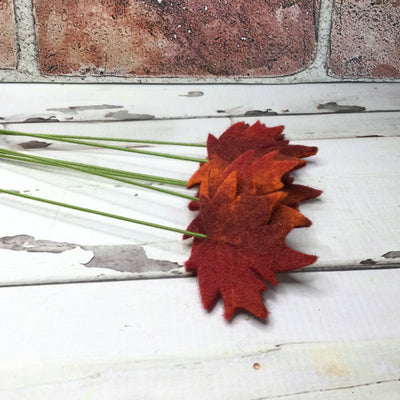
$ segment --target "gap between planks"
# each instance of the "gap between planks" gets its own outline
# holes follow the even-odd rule
[[[192,278],[196,276],[188,272],[183,271],[183,272],[179,274],[163,273],[151,275],[146,275],[116,278],[105,278],[97,277],[86,279],[65,280],[65,281],[58,280],[43,282],[38,281],[36,282],[0,284],[0,289],[5,288],[29,287],[36,286],[62,285],[79,284],[104,283],[132,281],[161,280],[172,279]],[[306,267],[301,269],[288,272],[284,272],[278,273],[278,280],[290,274],[322,272],[335,272],[370,271],[393,270],[400,269],[400,264],[381,264],[377,265],[357,265],[321,267]]]
[[[223,118],[234,119],[263,118],[307,116],[307,117],[320,116],[349,114],[357,116],[367,114],[392,113],[400,113],[400,108],[398,109],[363,110],[357,111],[325,111],[317,112],[313,111],[307,112],[278,112],[266,110],[249,110],[245,112],[237,113],[222,113],[219,115],[196,115],[194,114],[190,115],[167,117],[158,117],[151,115],[147,118],[128,117],[119,119],[103,119],[99,118],[78,120],[64,120],[55,118],[45,118],[33,115],[22,121],[13,121],[7,122],[6,119],[0,119],[0,123],[4,125],[15,124],[15,125],[30,124],[36,124],[43,123],[47,124],[62,123],[95,123],[99,122],[108,124],[114,122],[135,122],[152,121],[156,122],[188,120],[211,119],[225,119]]]

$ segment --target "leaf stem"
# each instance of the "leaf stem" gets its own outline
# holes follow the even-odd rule
[[[208,237],[205,235],[200,233],[183,230],[178,228],[170,227],[163,225],[153,223],[136,219],[126,217],[101,211],[78,206],[56,201],[43,198],[20,193],[13,191],[0,188],[0,193],[4,193],[9,195],[23,198],[52,205],[97,215],[110,218],[124,221],[147,226],[159,229],[171,231],[194,237],[204,238]]]
[[[99,137],[92,136],[74,135],[57,135],[51,134],[50,136],[54,138],[58,138],[63,139],[61,138],[84,140],[106,141],[113,142],[138,143],[145,144],[168,145],[176,146],[193,147],[206,147],[206,144],[199,143],[181,142],[169,141],[149,140],[135,139],[121,138]]]
[[[97,176],[128,184],[145,188],[151,190],[160,192],[166,194],[172,195],[194,201],[198,201],[198,198],[193,196],[163,188],[153,186],[143,183],[131,180],[116,177],[109,174],[97,172],[94,170],[87,168],[68,165],[68,162],[56,161],[40,161],[27,157],[21,156],[21,157],[9,155],[2,155],[0,150],[0,158],[10,159],[12,160],[26,162],[37,163],[35,164],[50,166],[64,168],[75,170]]]
[[[109,174],[109,175],[141,180],[174,185],[187,187],[187,182],[183,180],[168,178],[152,175],[137,173],[115,169],[96,166],[88,164],[65,161],[59,160],[22,153],[4,149],[0,149],[0,154],[6,154],[15,156],[19,157],[21,156],[44,163],[45,162],[57,162],[68,163],[68,165],[81,168],[89,169]]]
[[[174,159],[204,163],[209,160],[192,157],[183,156],[166,153],[153,152],[149,151],[129,148],[118,146],[109,145],[97,143],[93,143],[89,141],[79,140],[74,139],[62,138],[52,135],[26,133],[0,129],[0,134],[6,135],[17,136],[25,136],[43,139],[47,139],[76,144],[89,146],[108,149],[122,151],[155,156]]]

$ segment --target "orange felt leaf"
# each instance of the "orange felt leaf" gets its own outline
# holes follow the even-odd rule
[[[224,302],[225,318],[231,319],[237,310],[244,309],[260,318],[267,318],[268,313],[262,299],[262,292],[267,289],[266,280],[275,286],[277,282],[275,273],[294,270],[316,262],[317,257],[296,251],[287,246],[286,238],[292,229],[311,226],[311,221],[298,211],[300,202],[320,196],[321,191],[305,186],[294,184],[294,178],[290,175],[293,171],[304,167],[306,163],[302,158],[316,154],[318,148],[308,146],[292,145],[282,136],[283,126],[268,128],[259,122],[251,126],[242,122],[233,125],[220,136],[219,140],[210,134],[207,143],[209,161],[201,166],[187,183],[189,187],[200,185],[198,195],[199,201],[190,201],[189,208],[200,212],[186,229],[207,235],[206,239],[194,238],[190,257],[185,264],[187,270],[197,274],[202,302],[206,310],[211,310],[220,296]]]
[[[270,193],[283,188],[284,184],[281,178],[286,174],[304,164],[306,162],[295,157],[275,159],[279,154],[276,150],[257,159],[252,149],[241,155],[235,160],[224,170],[220,168],[221,164],[215,159],[212,160],[198,170],[198,174],[196,173],[192,176],[201,183],[201,188],[207,181],[207,188],[209,192],[209,197],[214,195],[220,184],[234,171],[237,173],[238,182],[237,183],[239,193],[246,192],[262,195]],[[189,207],[192,211],[199,208],[199,204],[192,204],[198,202],[192,202]],[[190,179],[188,186],[193,184],[194,179]]]
[[[291,145],[288,140],[284,140],[282,133],[284,127],[280,126],[269,128],[257,121],[253,126],[241,122],[234,124],[223,133],[219,139],[209,134],[207,145],[209,161],[201,166],[188,181],[188,187],[199,185],[210,176],[210,171],[213,171],[215,185],[222,181],[232,170],[238,170],[239,178],[244,175],[245,179],[240,180],[239,185],[255,186],[260,194],[279,189],[272,189],[283,182],[285,186],[285,191],[288,195],[288,200],[285,204],[298,208],[299,202],[317,197],[321,192],[305,186],[296,185],[290,186],[294,179],[289,175],[293,171],[303,167],[307,164],[302,158],[317,154],[317,147],[298,145]],[[265,165],[261,169],[256,162],[251,171],[246,171],[245,167],[251,156],[244,156],[249,150],[253,151],[253,161],[261,158],[260,163]],[[199,202],[193,201],[189,203],[189,210],[195,211],[199,209]],[[281,177],[279,169],[284,171],[285,165],[289,165],[293,162],[293,167],[287,169]],[[278,164],[277,161],[286,162],[286,164]],[[272,152],[275,156],[266,156]],[[248,172],[253,174],[251,180]]]
[[[276,192],[260,196],[245,192],[238,195],[237,191],[238,185],[237,174],[235,170],[221,183],[211,201],[207,185],[202,185],[200,193],[200,204],[202,220],[202,226],[210,240],[214,239],[234,244],[240,244],[243,236],[251,235],[259,230],[261,226],[267,224],[271,217],[273,212],[277,205],[286,195],[282,192]]]

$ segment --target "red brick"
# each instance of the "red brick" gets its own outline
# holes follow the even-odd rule
[[[16,47],[16,36],[12,0],[0,0],[0,68],[16,68],[16,56],[17,52]]]
[[[383,78],[400,78],[400,0],[335,0],[333,22],[331,35],[330,54],[328,65],[330,75],[341,78],[352,77]]]
[[[278,76],[292,74],[306,68],[313,61],[316,41],[315,32],[319,0],[211,0],[85,0],[33,0],[36,19],[40,65],[43,74],[150,76],[194,77],[199,76]]]

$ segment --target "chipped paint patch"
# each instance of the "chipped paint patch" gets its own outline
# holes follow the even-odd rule
[[[106,118],[112,118],[116,120],[123,121],[128,120],[132,121],[133,120],[152,120],[156,117],[154,115],[146,114],[142,114],[130,113],[126,110],[123,110],[115,112],[110,112],[105,115]]]
[[[46,110],[49,111],[54,111],[69,114],[78,114],[78,112],[86,111],[99,110],[121,109],[124,106],[112,105],[104,104],[102,105],[98,105],[76,106],[72,106],[65,108],[50,108]]]
[[[52,143],[49,143],[41,141],[31,140],[33,141],[23,142],[18,145],[24,149],[34,149],[45,148],[49,147]]]
[[[0,238],[0,248],[12,250],[17,251],[38,252],[55,253],[61,253],[78,247],[79,245],[65,242],[56,242],[48,240],[36,240],[33,236],[20,234],[22,235],[7,236]]]
[[[270,109],[266,109],[265,111],[259,110],[250,110],[245,112],[244,116],[248,117],[261,116],[267,116],[278,115],[278,113]]]
[[[330,102],[323,104],[319,104],[317,108],[319,110],[324,110],[329,111],[335,113],[346,113],[361,112],[366,110],[366,108],[362,106],[350,105],[339,105],[335,102]]]
[[[400,251],[390,251],[386,253],[381,256],[385,258],[388,259],[400,258]]]
[[[188,97],[202,97],[204,94],[204,92],[200,91],[190,91],[186,94],[182,95],[179,96]]]
[[[57,254],[79,248],[84,251],[91,252],[92,256],[89,261],[83,264],[87,268],[96,268],[111,269],[119,272],[136,273],[159,272],[169,272],[173,275],[180,275],[184,274],[182,267],[177,263],[165,260],[152,259],[147,257],[143,247],[135,245],[112,245],[84,246],[72,243],[46,240],[36,240],[33,236],[21,234],[22,235],[8,236],[0,238],[0,249],[29,252],[34,253],[50,253]]]
[[[369,258],[370,259],[367,259],[360,261],[360,264],[363,265],[374,265],[378,263],[376,261]]]
[[[61,122],[55,117],[57,116],[50,116],[46,118],[44,117],[32,117],[28,118],[23,121],[25,123],[30,123],[53,122]]]
[[[144,250],[141,246],[131,245],[103,245],[101,246],[82,246],[84,250],[93,251],[94,257],[86,264],[86,267],[93,268],[104,268],[111,269],[122,272],[138,273],[145,272],[166,272],[177,269],[180,266],[176,263],[164,260],[157,260],[148,258]]]

